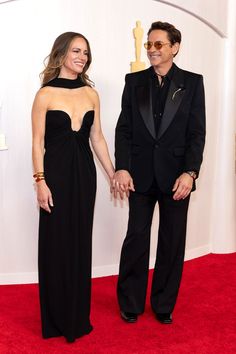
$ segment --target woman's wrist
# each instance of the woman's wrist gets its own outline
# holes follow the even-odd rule
[[[108,176],[111,181],[114,177],[115,172],[114,169],[108,173]]]
[[[44,172],[36,172],[35,174],[34,172],[33,178],[34,178],[36,183],[38,183],[45,180]]]

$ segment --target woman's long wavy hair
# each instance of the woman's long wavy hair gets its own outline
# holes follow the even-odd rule
[[[45,68],[40,75],[41,80],[42,82],[42,86],[58,76],[60,72],[61,67],[65,61],[71,42],[76,38],[83,38],[86,42],[88,50],[88,59],[86,63],[80,76],[82,80],[85,84],[89,86],[93,86],[93,82],[89,78],[89,77],[86,73],[92,61],[91,49],[88,41],[82,34],[74,32],[65,32],[56,38],[54,43],[50,54],[46,57],[44,61],[45,65]]]

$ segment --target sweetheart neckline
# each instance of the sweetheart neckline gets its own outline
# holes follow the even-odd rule
[[[50,109],[52,110],[47,110],[47,112],[45,113],[52,112],[61,112],[65,113],[65,114],[70,121],[70,127],[72,132],[78,133],[81,129],[83,124],[84,118],[85,117],[87,113],[92,112],[94,112],[94,110],[92,109],[85,112],[81,120],[81,125],[79,129],[77,130],[72,129],[72,120],[70,115],[66,111],[58,109]]]

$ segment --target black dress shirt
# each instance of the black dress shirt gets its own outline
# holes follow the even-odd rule
[[[160,82],[159,82],[157,74],[155,72],[153,67],[151,71],[152,87],[152,106],[154,122],[155,126],[156,134],[157,135],[159,130],[165,106],[165,104],[171,80],[174,71],[174,67],[173,65],[166,75],[161,77],[162,81]]]

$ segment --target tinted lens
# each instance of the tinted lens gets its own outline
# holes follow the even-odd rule
[[[154,44],[155,48],[158,50],[160,50],[161,49],[163,45],[162,42],[158,41],[157,40]]]
[[[162,48],[163,44],[162,42],[158,41],[154,42],[154,43],[150,41],[146,41],[148,42],[144,43],[144,47],[148,50],[150,50],[153,45],[154,45],[154,47],[158,50],[160,50]]]
[[[152,46],[153,44],[153,42],[148,41],[145,43],[144,44],[145,49],[149,50]]]

